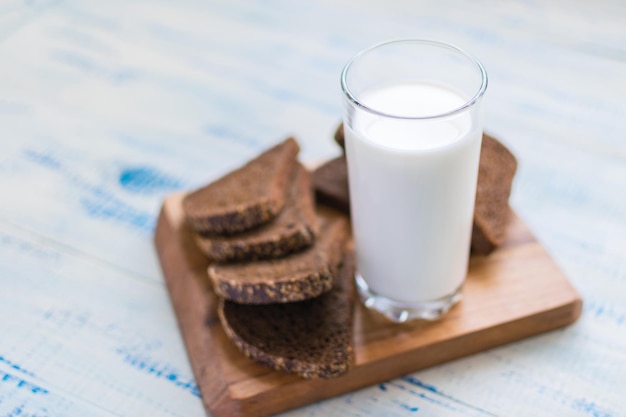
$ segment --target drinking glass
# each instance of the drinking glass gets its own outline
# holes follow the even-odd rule
[[[459,48],[445,43],[427,40],[395,40],[376,45],[358,54],[347,63],[341,74],[341,84],[344,100],[344,126],[351,208],[357,263],[356,284],[364,304],[397,322],[420,318],[432,320],[442,316],[460,299],[467,272],[482,130],[481,101],[487,87],[487,73],[479,61]]]

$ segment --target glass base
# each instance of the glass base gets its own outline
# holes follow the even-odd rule
[[[362,301],[366,307],[379,312],[395,323],[401,323],[415,319],[432,320],[436,320],[442,316],[456,303],[461,300],[462,296],[461,292],[462,286],[458,288],[450,295],[435,300],[412,303],[406,303],[395,301],[375,293],[369,287],[365,280],[357,273],[355,277],[357,287]]]

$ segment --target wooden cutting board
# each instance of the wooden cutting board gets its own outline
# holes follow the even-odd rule
[[[163,272],[197,383],[200,388],[205,408],[216,417],[235,416],[266,416],[341,394],[500,345],[564,326],[576,320],[581,312],[581,299],[546,251],[536,240],[521,220],[513,214],[504,245],[487,257],[475,256],[471,258],[467,281],[463,290],[463,300],[440,321],[394,324],[357,303],[355,314],[355,365],[349,372],[335,379],[321,380],[304,380],[296,376],[275,371],[247,359],[225,336],[216,313],[216,298],[211,289],[206,272],[208,261],[198,250],[183,219],[182,193],[165,199],[154,237]]]

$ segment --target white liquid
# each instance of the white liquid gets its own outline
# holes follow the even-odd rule
[[[404,304],[434,300],[449,295],[459,288],[465,278],[467,270],[479,156],[482,132],[477,116],[474,122],[469,111],[453,116],[431,120],[406,120],[381,117],[362,111],[353,113],[352,123],[345,123],[353,229],[356,244],[358,273],[365,279],[373,292]],[[396,85],[367,92],[360,97],[363,104],[375,110],[389,114],[409,116],[442,114],[460,107],[468,100],[455,92],[437,85],[415,84]]]

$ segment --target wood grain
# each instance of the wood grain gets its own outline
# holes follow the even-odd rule
[[[392,324],[378,314],[357,305],[355,315],[355,365],[346,375],[330,380],[307,380],[274,371],[245,358],[226,337],[216,316],[216,298],[211,289],[206,274],[207,261],[195,247],[183,218],[181,204],[183,193],[166,198],[161,210],[155,236],[155,242],[162,268],[196,379],[201,391],[205,408],[215,416],[263,416],[273,414],[380,382],[414,371],[567,325],[577,319],[581,311],[581,299],[546,251],[534,238],[519,217],[512,215],[504,245],[488,257],[472,256],[462,301],[438,322],[419,321],[403,324]]]

